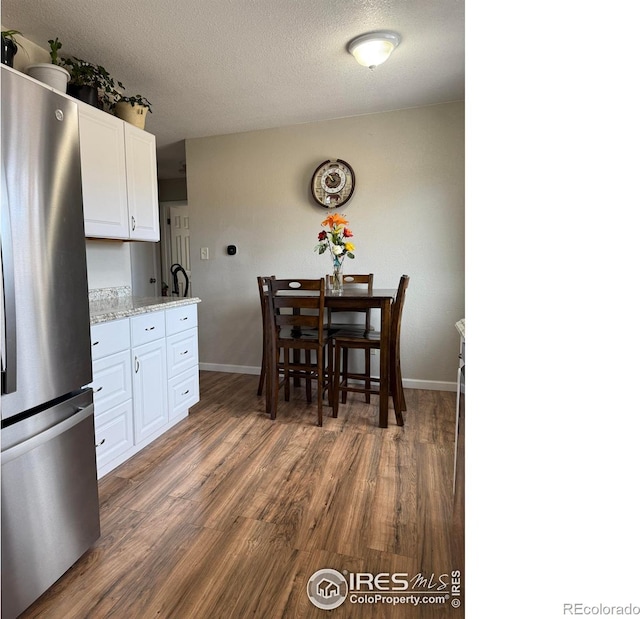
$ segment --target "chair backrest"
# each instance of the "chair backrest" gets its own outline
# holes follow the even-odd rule
[[[373,274],[343,274],[343,287],[346,289],[353,287],[358,287],[362,288],[366,286],[369,294],[371,294],[373,290]],[[371,330],[371,309],[365,309],[361,310],[348,310],[348,313],[361,313],[365,314],[365,330]],[[326,285],[328,289],[331,289],[333,283],[334,277],[332,274],[326,274]],[[332,309],[328,309],[328,325],[331,326],[332,316]],[[333,312],[334,313],[341,313],[339,312]]]
[[[392,350],[399,350],[400,337],[402,316],[406,293],[410,279],[408,275],[402,275],[399,284],[395,299],[392,305],[391,328],[391,346]]]
[[[269,295],[269,301],[276,331],[279,332],[282,327],[290,327],[294,330],[311,329],[317,329],[319,342],[323,342],[323,322],[324,314],[325,282],[324,278],[316,279],[274,279],[267,280]],[[314,294],[305,295],[306,291]]]
[[[263,330],[266,326],[265,322],[267,321],[268,311],[268,302],[269,304],[268,295],[268,280],[275,279],[274,275],[270,276],[258,276],[257,280],[260,298],[262,319],[263,323]]]

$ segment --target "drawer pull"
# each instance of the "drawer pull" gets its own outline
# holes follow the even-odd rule
[[[95,445],[96,448],[99,447],[105,443],[106,439],[103,438],[99,443]]]
[[[92,342],[92,346],[95,346],[99,344],[99,341],[94,341],[96,342]]]
[[[151,331],[155,329],[155,326],[151,326],[153,327],[149,327],[145,328],[145,331]]]
[[[190,391],[189,389],[187,390],[181,394],[182,396],[187,395]]]
[[[136,221],[134,216],[131,216],[132,227],[132,231],[135,231],[136,227]]]
[[[135,373],[138,373],[140,366],[139,360],[137,356],[135,358]]]
[[[188,320],[188,316],[180,318],[180,321],[183,321]]]
[[[94,390],[94,393],[98,393],[98,392],[102,391],[103,387],[104,386],[100,386],[100,387]]]
[[[185,350],[185,351],[180,353],[181,356],[183,356],[187,354],[188,354],[189,350]]]

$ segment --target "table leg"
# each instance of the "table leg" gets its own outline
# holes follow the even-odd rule
[[[390,358],[389,349],[390,339],[391,305],[390,299],[384,299],[381,308],[380,358],[380,385],[379,408],[379,427],[384,428],[388,428],[388,421]]]

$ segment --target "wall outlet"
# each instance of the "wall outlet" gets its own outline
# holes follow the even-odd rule
[[[200,256],[201,260],[209,260],[209,248],[207,247],[202,247],[200,251]]]

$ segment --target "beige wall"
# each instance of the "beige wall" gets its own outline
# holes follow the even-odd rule
[[[464,315],[464,103],[454,103],[239,134],[186,140],[187,182],[191,220],[193,295],[203,299],[199,307],[200,360],[204,369],[258,371],[261,351],[260,315],[256,276],[273,274],[283,277],[319,277],[329,271],[330,258],[313,252],[321,222],[328,212],[312,203],[308,187],[313,170],[324,159],[340,157],[351,164],[357,177],[354,198],[342,209],[355,235],[356,257],[346,265],[351,272],[374,272],[377,287],[396,287],[403,272],[411,276],[403,321],[402,346],[403,375],[410,387],[451,388],[456,379],[458,336],[454,323]],[[210,261],[200,260],[200,247],[209,247]],[[226,245],[237,244],[237,256],[227,256]]]

